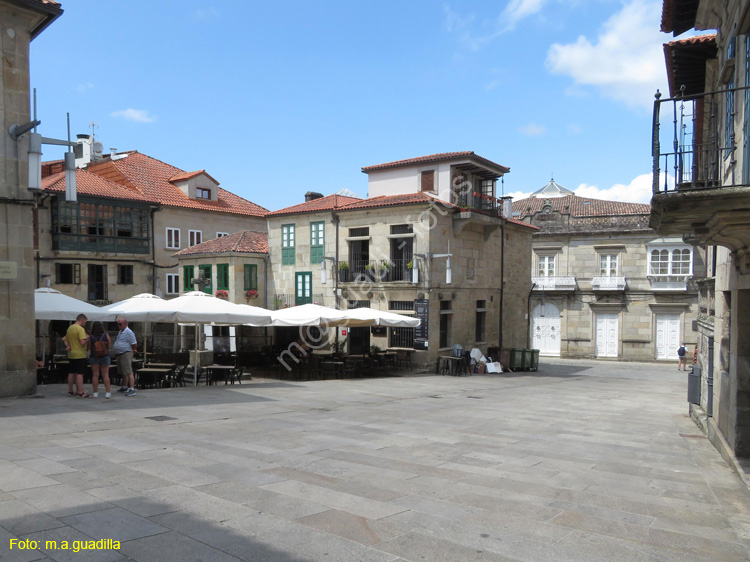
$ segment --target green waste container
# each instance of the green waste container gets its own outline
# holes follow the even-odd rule
[[[539,356],[540,350],[536,349],[533,349],[529,350],[531,354],[530,367],[529,365],[530,370],[535,371],[539,370],[538,369],[539,361]]]
[[[529,349],[523,349],[522,360],[522,370],[526,371],[530,369],[531,361],[531,350]]]
[[[523,369],[523,363],[524,349],[518,348],[511,348],[510,351],[510,357],[509,366],[510,370],[515,371],[519,371]]]

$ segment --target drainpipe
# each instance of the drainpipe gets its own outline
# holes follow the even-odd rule
[[[531,349],[531,344],[530,340],[531,336],[530,327],[531,321],[530,306],[531,302],[530,298],[536,284],[532,282],[530,290],[527,299],[527,349]]]
[[[501,275],[500,280],[499,316],[499,332],[498,345],[502,350],[503,344],[503,313],[504,291],[504,266],[505,244],[505,229],[504,231],[505,221],[501,222],[501,258],[500,271]]]
[[[334,274],[334,290],[335,308],[340,309],[338,292],[339,286],[339,275],[338,271],[339,259],[339,224],[340,220],[338,215],[332,210],[332,221],[335,227],[335,251]],[[337,328],[336,336],[338,344],[338,330]]]
[[[157,280],[156,278],[157,270],[156,266],[155,245],[155,219],[154,217],[155,211],[159,208],[155,207],[150,207],[151,231],[151,241],[152,263],[152,271],[151,275],[152,289],[151,293],[155,295],[156,293],[156,284]]]

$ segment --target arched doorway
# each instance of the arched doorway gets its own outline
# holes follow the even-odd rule
[[[561,319],[559,307],[551,303],[540,304],[534,308],[532,316],[532,340],[534,349],[539,349],[540,355],[551,356],[560,356],[560,337]]]

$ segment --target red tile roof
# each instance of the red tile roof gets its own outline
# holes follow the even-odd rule
[[[334,194],[324,197],[311,200],[266,214],[266,217],[281,216],[286,215],[335,210],[352,203],[361,201],[362,199]]]
[[[346,206],[340,209],[341,211],[356,210],[367,208],[372,208],[392,206],[422,204],[437,203],[457,209],[456,205],[444,201],[423,192],[412,193],[386,196],[380,196],[357,201]]]
[[[191,199],[170,181],[177,177],[183,177],[205,172],[201,171],[189,173],[136,151],[118,154],[121,158],[113,160],[108,157],[101,161],[89,163],[87,171],[133,189],[163,205],[260,217],[268,213],[266,209],[219,187],[217,201]]]
[[[268,253],[268,233],[243,230],[227,236],[221,237],[198,244],[184,249],[173,254],[173,256],[180,256],[214,254],[231,253]]]
[[[175,183],[182,181],[185,181],[198,176],[202,174],[212,180],[216,185],[220,184],[215,179],[204,170],[200,170],[196,171],[190,172],[185,172],[177,175],[169,179],[170,182]]]
[[[380,170],[437,162],[450,160],[469,159],[473,160],[483,165],[501,170],[504,173],[508,173],[511,169],[477,155],[472,151],[463,151],[461,152],[452,152],[435,154],[369,166],[362,168],[362,172],[367,173]]]
[[[76,169],[76,190],[79,195],[84,195],[131,201],[142,201],[148,203],[155,203],[157,202],[135,191],[96,175],[90,173],[83,169]],[[66,189],[65,172],[60,172],[49,176],[42,179],[42,189],[47,192],[64,193]]]
[[[649,215],[652,207],[648,204],[632,203],[602,200],[580,197],[573,195],[563,197],[553,198],[528,198],[513,202],[513,213],[521,213],[517,218],[522,218],[540,211],[548,202],[552,208],[565,214],[569,213],[573,217],[587,217],[629,215]]]

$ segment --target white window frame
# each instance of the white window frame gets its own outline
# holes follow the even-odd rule
[[[229,233],[227,232],[216,232],[216,238],[224,237],[229,236]]]
[[[202,243],[202,230],[188,230],[189,247]]]
[[[599,277],[616,277],[619,275],[620,267],[619,253],[614,253],[611,252],[607,253],[599,253]]]
[[[181,247],[180,242],[181,244],[180,236],[181,238],[180,228],[174,228],[168,227],[167,226],[165,236],[166,249],[180,249]]]
[[[170,295],[175,294],[179,294],[180,289],[179,280],[179,274],[166,274],[166,294]]]
[[[556,254],[550,253],[538,253],[537,258],[536,277],[542,277],[551,278],[556,276]]]
[[[688,278],[693,276],[693,247],[688,245],[678,245],[648,245],[648,253],[647,276],[652,277]],[[656,252],[660,258],[666,257],[666,260],[652,261]],[[687,251],[688,260],[674,260],[675,257],[684,257]],[[665,268],[660,266],[658,270],[654,270],[655,264],[664,264]],[[685,267],[685,263],[687,271],[682,271]]]

